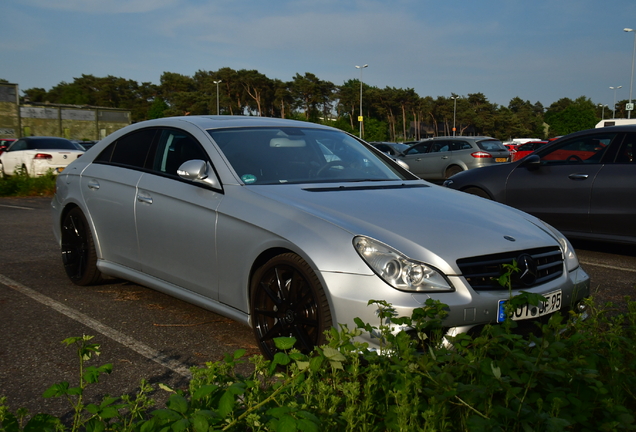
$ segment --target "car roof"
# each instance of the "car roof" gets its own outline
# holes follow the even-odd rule
[[[295,120],[266,117],[250,116],[219,116],[211,115],[209,116],[192,116],[170,117],[146,121],[142,122],[144,126],[172,124],[177,124],[180,122],[187,122],[195,125],[202,129],[213,129],[243,127],[308,127],[324,129],[335,129],[331,127],[318,124]]]

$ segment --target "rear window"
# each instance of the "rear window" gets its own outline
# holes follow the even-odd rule
[[[493,139],[491,140],[483,140],[476,142],[479,147],[479,148],[485,151],[493,151],[506,150],[506,149],[502,142],[498,140]]]
[[[52,150],[56,149],[69,150],[78,150],[71,141],[65,139],[57,138],[47,138],[45,139],[29,140],[27,143],[27,148],[31,150]]]

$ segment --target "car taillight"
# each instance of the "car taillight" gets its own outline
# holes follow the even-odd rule
[[[471,154],[472,157],[477,158],[492,158],[492,155],[486,152],[480,151],[479,151]]]
[[[34,159],[39,160],[45,160],[52,159],[52,155],[48,154],[41,153],[37,153],[34,157]]]

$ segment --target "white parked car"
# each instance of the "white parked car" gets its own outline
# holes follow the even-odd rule
[[[55,175],[63,171],[67,165],[81,156],[84,152],[67,139],[55,137],[24,137],[16,141],[4,152],[0,156],[0,175],[14,175],[21,171],[32,177],[44,175],[51,170]]]

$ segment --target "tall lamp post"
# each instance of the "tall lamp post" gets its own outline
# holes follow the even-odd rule
[[[456,136],[456,103],[458,96],[451,96],[451,100],[452,98],[454,100],[453,119],[453,136]]]
[[[604,110],[607,105],[602,104],[598,104],[599,107],[602,107],[602,120],[604,120]]]
[[[626,32],[633,32],[634,34],[634,45],[632,59],[631,78],[630,85],[629,104],[629,108],[633,108],[632,101],[633,77],[634,79],[634,59],[636,55],[636,33],[634,29],[628,28],[624,28],[625,33]],[[631,118],[631,109],[629,109],[628,112],[628,118]]]
[[[219,104],[219,83],[223,82],[220,80],[216,80],[212,82],[215,84],[216,84],[216,99],[217,111],[217,115],[221,114],[220,113]]]
[[[359,135],[362,140],[362,127],[363,123],[362,104],[362,71],[363,69],[368,67],[368,64],[366,64],[362,66],[354,66],[358,69],[360,69],[360,114],[358,119],[360,127],[359,131]]]
[[[623,87],[621,86],[615,86],[617,87],[610,86],[609,88],[613,90],[614,90],[614,99],[613,110],[613,114],[612,118],[615,119],[616,103],[616,90],[617,90]]]

